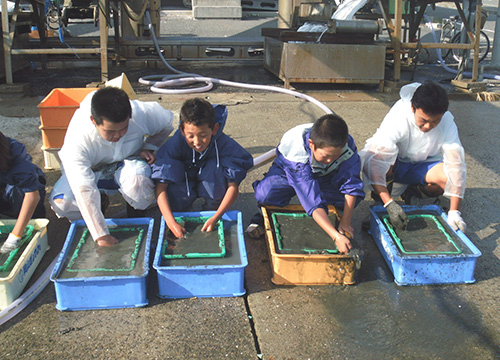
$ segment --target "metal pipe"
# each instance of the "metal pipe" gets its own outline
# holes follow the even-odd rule
[[[7,0],[1,0],[2,10],[1,14],[2,26],[3,40],[4,60],[5,66],[6,84],[13,84],[12,64],[11,53],[12,43],[9,34],[9,28],[8,7]]]
[[[12,55],[40,54],[72,54],[76,53],[85,54],[97,54],[102,51],[98,48],[81,48],[83,49],[65,48],[57,49],[51,48],[53,49],[12,49],[11,52]]]
[[[374,34],[379,32],[380,30],[379,24],[375,21],[365,20],[335,20],[335,27],[337,32],[352,33],[372,33]]]

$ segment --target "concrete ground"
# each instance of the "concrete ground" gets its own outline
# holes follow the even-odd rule
[[[452,76],[432,66],[418,68],[414,80],[433,79],[442,83],[450,93],[450,109],[455,116],[465,150],[468,169],[467,190],[462,209],[464,218],[468,225],[467,235],[483,254],[477,261],[474,284],[404,287],[396,285],[392,274],[370,235],[361,230],[361,221],[368,216],[372,202],[368,197],[356,208],[353,224],[355,228],[354,243],[366,253],[362,266],[356,275],[356,284],[351,286],[278,286],[271,283],[272,271],[265,241],[244,237],[249,264],[245,269],[245,295],[240,297],[163,300],[158,297],[158,283],[155,271],[151,266],[147,287],[148,305],[142,308],[65,312],[56,309],[56,294],[52,283],[21,313],[0,327],[0,359],[11,359],[267,359],[500,359],[500,327],[498,295],[500,291],[500,191],[500,164],[494,154],[500,146],[499,102],[476,102],[473,97],[454,90],[448,82]],[[289,95],[216,86],[211,92],[195,95],[157,95],[136,80],[141,76],[165,72],[161,69],[124,68],[110,68],[110,78],[126,72],[140,100],[157,101],[177,115],[183,101],[192,96],[202,96],[212,102],[229,105],[229,118],[225,131],[256,156],[274,148],[285,131],[298,124],[313,121],[324,113],[315,105]],[[42,69],[15,74],[14,82],[31,84],[28,96],[5,94],[0,95],[0,131],[25,143],[35,162],[43,168],[38,103],[55,87],[82,87],[100,79],[98,66],[90,68]],[[376,129],[390,107],[398,98],[397,93],[379,93],[376,86],[350,85],[296,85],[297,89],[321,101],[344,118],[359,148]],[[202,64],[181,62],[172,64],[180,70],[228,80],[282,86],[281,82],[256,63],[243,64],[221,63]],[[47,205],[49,248],[31,281],[30,285],[61,251],[70,224],[65,219],[57,219]],[[232,208],[242,212],[244,228],[257,210],[251,183],[262,177],[268,164],[251,171],[241,185],[239,198]],[[124,216],[123,203],[117,196],[106,213],[107,218]],[[60,175],[59,171],[47,171],[48,193]],[[441,205],[446,208],[448,201],[442,198]],[[158,227],[158,214],[153,212]],[[412,74],[404,73],[407,81]]]

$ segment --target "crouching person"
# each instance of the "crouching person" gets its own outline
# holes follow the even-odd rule
[[[62,166],[62,175],[55,185],[49,199],[52,208],[59,217],[66,217],[71,221],[83,218],[93,239],[97,242],[98,246],[111,246],[119,242],[109,232],[101,206],[101,193],[108,194],[119,192],[131,207],[138,210],[143,210],[155,204],[154,184],[150,177],[151,173],[150,165],[155,161],[154,151],[162,144],[173,129],[173,114],[155,102],[131,101],[123,90],[112,87],[106,87],[90,94],[84,99],[72,118],[66,134],[63,146],[59,153]]]

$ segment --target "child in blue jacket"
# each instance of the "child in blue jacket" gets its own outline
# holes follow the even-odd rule
[[[32,158],[26,151],[25,146],[15,140],[5,136],[1,131],[0,134],[0,213],[9,217],[18,218],[13,229],[0,249],[0,253],[7,253],[19,247],[22,235],[29,221],[32,217],[41,218],[45,217],[44,196],[45,198],[45,185],[46,181],[45,176],[39,167],[32,163]]]
[[[347,253],[352,247],[349,239],[345,236],[346,232],[353,234],[351,220],[354,208],[365,195],[360,177],[360,160],[354,140],[349,134],[347,125],[344,120],[337,115],[329,114],[321,117],[313,124],[304,124],[295,127],[285,133],[276,151],[277,157],[263,180],[254,182],[255,196],[259,205],[269,205],[282,207],[288,204],[293,196],[297,196],[303,208],[334,241],[341,253]],[[343,215],[337,231],[328,217],[328,204],[343,210]]]
[[[253,158],[245,149],[223,132],[227,116],[227,110],[225,106],[219,105],[212,106],[209,102],[200,98],[195,98],[186,101],[181,108],[179,129],[175,133],[158,151],[156,161],[152,166],[152,178],[156,183],[156,195],[159,207],[168,227],[176,237],[184,236],[185,229],[175,221],[172,212],[177,211],[186,211],[192,204],[196,198],[201,197],[205,199],[204,210],[216,210],[215,214],[204,224],[201,231],[212,231],[215,224],[234,202],[238,196],[240,183],[246,176],[247,172],[253,165]]]

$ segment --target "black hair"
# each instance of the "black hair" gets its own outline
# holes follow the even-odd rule
[[[311,130],[310,138],[316,148],[333,147],[344,147],[348,139],[348,127],[345,121],[339,116],[335,114],[328,114],[319,118],[314,124]]]
[[[200,127],[206,124],[211,129],[213,129],[216,123],[216,116],[215,111],[212,105],[207,101],[201,98],[193,98],[185,101],[181,108],[180,113],[180,126],[183,130],[184,124],[188,123],[193,125],[197,127]]]
[[[127,93],[122,89],[115,87],[105,87],[100,89],[93,95],[91,103],[91,113],[94,120],[97,125],[102,125],[104,119],[105,120],[114,123],[121,123],[132,116],[132,108]]]
[[[411,102],[414,111],[421,109],[425,114],[433,116],[443,114],[448,110],[449,103],[448,96],[444,88],[432,81],[426,80],[423,84],[418,87],[413,95]]]
[[[10,169],[12,164],[11,163],[12,159],[11,158],[10,143],[9,141],[1,131],[0,133],[0,171],[2,172],[6,172]]]

